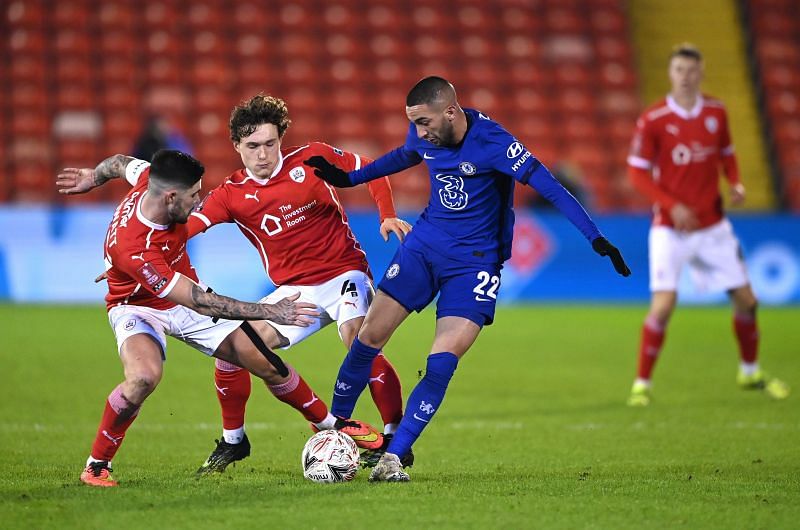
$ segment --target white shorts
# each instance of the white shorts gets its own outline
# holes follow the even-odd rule
[[[269,324],[288,340],[287,348],[302,341],[329,324],[335,321],[339,329],[346,322],[355,318],[364,317],[374,295],[374,289],[372,281],[366,273],[359,271],[348,271],[322,284],[310,286],[294,285],[282,285],[267,296],[261,299],[260,302],[274,303],[283,298],[300,292],[299,301],[315,304],[321,316],[307,327],[275,324],[269,320]]]
[[[131,336],[142,333],[150,335],[161,345],[162,358],[166,359],[166,335],[170,335],[209,356],[213,354],[225,338],[242,324],[242,321],[219,319],[216,323],[212,321],[212,317],[206,316],[184,306],[179,305],[167,310],[158,310],[143,306],[121,305],[110,309],[108,313],[109,321],[117,339],[118,349],[120,349],[124,341]]]
[[[739,242],[734,233],[731,224],[726,218],[707,228],[691,232],[680,232],[670,227],[660,226],[651,227],[649,234],[650,291],[677,291],[680,275],[684,266],[688,266],[691,279],[698,291],[726,291],[747,285],[749,281]]]

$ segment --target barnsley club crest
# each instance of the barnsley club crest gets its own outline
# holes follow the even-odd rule
[[[297,183],[301,183],[305,180],[306,174],[304,168],[298,166],[292,169],[289,174],[291,179]]]

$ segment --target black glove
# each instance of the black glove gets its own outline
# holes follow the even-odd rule
[[[609,256],[617,273],[625,277],[629,276],[631,272],[624,260],[619,250],[614,246],[604,237],[598,237],[592,241],[592,247],[595,252],[601,256]]]
[[[315,168],[314,173],[316,176],[336,187],[341,188],[353,187],[354,185],[351,181],[347,172],[332,164],[323,157],[317,155],[305,160],[304,163],[309,166]]]

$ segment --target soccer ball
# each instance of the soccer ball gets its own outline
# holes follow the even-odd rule
[[[302,451],[301,462],[305,478],[315,482],[326,483],[344,482],[352,480],[355,476],[359,466],[359,453],[358,448],[352,438],[336,430],[323,430],[313,435],[306,443]]]

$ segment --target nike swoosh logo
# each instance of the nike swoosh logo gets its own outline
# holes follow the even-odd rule
[[[423,155],[423,158],[427,160],[431,160],[436,158],[435,157],[428,155],[426,151]]]
[[[480,296],[476,296],[475,299],[477,301],[482,302],[486,302],[491,301],[487,298],[484,298]]]
[[[431,420],[427,420],[420,417],[415,414],[417,413],[414,413],[413,417],[418,420],[422,421],[426,423],[427,423]]]
[[[344,397],[348,397],[350,395],[348,394],[341,394],[334,391],[333,394],[336,396]]]

